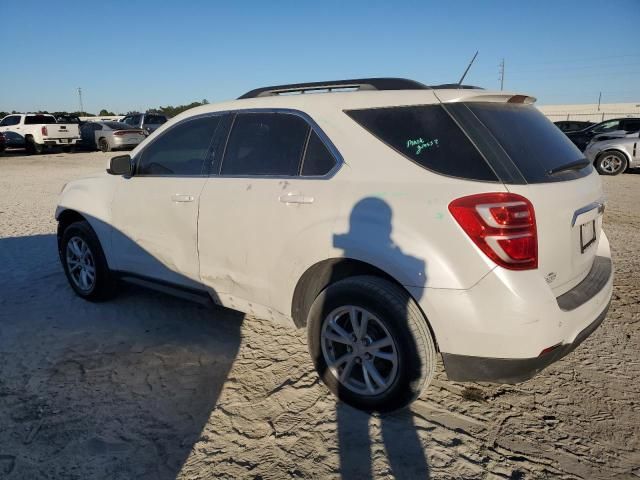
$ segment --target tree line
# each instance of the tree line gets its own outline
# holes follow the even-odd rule
[[[144,113],[161,113],[170,117],[172,117],[192,108],[208,104],[210,103],[207,99],[203,99],[203,100],[190,103],[190,104],[174,106],[160,106],[156,108],[150,108]],[[97,115],[93,113],[76,111],[72,112],[49,112],[44,110],[40,110],[34,113],[51,114],[55,116],[73,116],[78,117],[107,116],[126,115],[123,113],[114,113],[106,109],[102,109]],[[0,111],[0,119],[10,114],[18,114],[23,112],[14,111],[8,112]],[[130,111],[126,114],[141,113],[136,111]]]

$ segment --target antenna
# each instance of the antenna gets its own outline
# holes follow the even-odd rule
[[[457,85],[460,87],[470,68],[474,62],[479,52],[480,51],[476,51],[475,55],[474,55],[463,74]]]
[[[83,107],[82,95],[82,91],[81,87],[78,87],[77,89],[79,98],[80,110],[81,114],[85,113],[84,112]]]

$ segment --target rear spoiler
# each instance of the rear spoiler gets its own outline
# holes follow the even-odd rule
[[[495,92],[479,90],[440,90],[432,92],[442,103],[463,102],[482,102],[505,103],[534,104],[537,99],[531,96],[507,92]]]

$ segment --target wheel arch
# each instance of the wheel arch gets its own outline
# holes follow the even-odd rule
[[[395,278],[383,270],[369,263],[351,258],[331,258],[316,263],[308,268],[299,279],[294,290],[291,308],[291,316],[296,327],[301,328],[306,327],[308,313],[312,304],[320,293],[331,284],[349,277],[364,275],[375,276],[386,280],[400,287],[415,301],[423,316],[438,349],[437,338],[426,314],[414,296]]]
[[[627,162],[627,165],[625,169],[628,168],[632,160],[629,154],[624,149],[615,147],[611,147],[604,150],[598,153],[594,161],[594,164],[604,155],[607,153],[614,152],[622,154],[625,158]],[[625,171],[621,172],[622,173]]]

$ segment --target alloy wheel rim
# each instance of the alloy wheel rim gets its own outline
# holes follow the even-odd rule
[[[93,255],[86,241],[80,237],[74,236],[68,241],[66,249],[66,262],[69,274],[75,286],[85,293],[92,291],[95,285],[96,275],[96,268]]]
[[[360,395],[371,396],[379,395],[391,387],[398,374],[398,351],[394,340],[386,327],[375,315],[363,308],[351,305],[337,308],[327,315],[323,322],[321,333],[321,345],[324,359],[330,371],[339,382],[349,390]]]
[[[622,165],[622,161],[617,156],[611,155],[607,155],[609,156],[604,157],[601,164],[603,170],[609,173],[614,173],[618,171]]]

